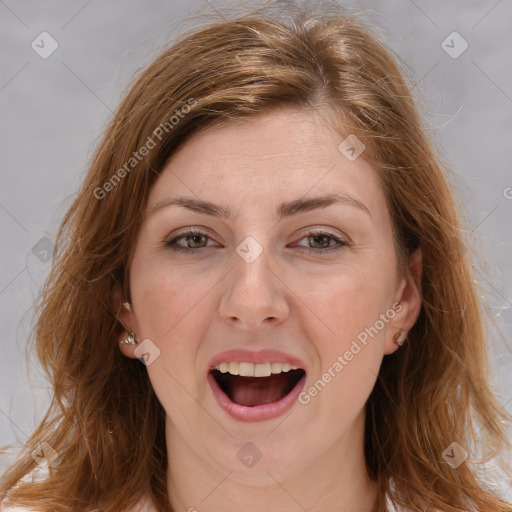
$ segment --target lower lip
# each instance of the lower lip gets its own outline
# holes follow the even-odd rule
[[[305,385],[305,374],[291,391],[284,397],[280,400],[276,402],[250,407],[237,404],[231,401],[227,395],[222,390],[211,373],[209,372],[207,378],[208,382],[219,405],[223,409],[232,417],[239,421],[250,422],[264,421],[276,418],[288,412],[293,406]]]

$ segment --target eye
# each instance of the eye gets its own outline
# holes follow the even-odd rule
[[[307,239],[308,243],[314,246],[321,246],[319,247],[311,247],[299,246],[301,247],[305,247],[307,250],[315,252],[331,252],[342,248],[349,245],[347,241],[341,239],[333,234],[317,230],[312,230],[307,232],[305,237],[300,240]],[[330,245],[332,240],[335,242],[334,246]]]
[[[197,250],[206,246],[202,244],[210,237],[204,233],[194,229],[188,229],[187,231],[183,232],[176,237],[172,239],[165,242],[165,246],[173,251],[177,252],[190,253],[197,252]],[[186,243],[189,247],[178,244],[177,241],[182,239],[186,239]]]
[[[207,234],[195,229],[189,229],[170,240],[165,240],[164,245],[174,252],[189,253],[193,253],[199,250],[207,247],[207,242],[210,238]],[[350,244],[346,241],[341,239],[333,234],[317,230],[309,230],[301,240],[307,239],[308,243],[314,246],[312,247],[298,245],[303,248],[299,251],[305,250],[320,253],[331,252],[342,248]],[[185,245],[179,244],[182,239],[185,239]],[[334,241],[334,245],[330,244]]]

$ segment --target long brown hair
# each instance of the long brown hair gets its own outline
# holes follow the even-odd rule
[[[283,16],[296,15],[289,23],[260,11],[206,24],[183,34],[136,77],[105,131],[78,194],[64,218],[57,235],[52,268],[36,305],[37,319],[31,341],[53,388],[53,399],[44,418],[0,482],[0,503],[33,506],[43,512],[100,510],[114,512],[133,506],[142,495],[148,493],[161,511],[170,511],[166,480],[167,456],[164,432],[165,414],[153,391],[144,364],[123,356],[116,342],[122,329],[112,291],[119,284],[129,301],[128,275],[131,254],[144,214],[149,190],[167,161],[194,134],[233,119],[249,118],[281,108],[314,109],[332,121],[341,135],[354,134],[368,146],[363,156],[378,169],[391,213],[398,261],[405,274],[407,256],[420,245],[423,253],[422,310],[402,349],[384,359],[377,382],[366,407],[365,453],[367,471],[379,486],[378,511],[386,510],[385,496],[413,511],[469,509],[488,512],[509,511],[511,506],[492,494],[477,477],[474,453],[478,426],[480,447],[490,448],[491,459],[508,443],[501,420],[509,420],[491,392],[487,360],[485,308],[473,278],[473,270],[464,248],[456,196],[446,177],[448,170],[427,134],[406,82],[391,51],[365,25],[335,7],[303,10],[286,1]],[[27,481],[24,477],[37,466],[31,453],[45,441],[59,454],[44,481]],[[468,451],[470,458],[455,468],[443,456],[450,447]]]

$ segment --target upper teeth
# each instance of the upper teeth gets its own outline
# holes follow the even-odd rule
[[[229,373],[232,375],[255,377],[266,377],[271,375],[298,369],[298,368],[287,363],[271,362],[255,364],[248,362],[223,362],[212,368],[218,370],[222,373]]]

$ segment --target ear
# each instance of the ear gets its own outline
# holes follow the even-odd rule
[[[408,333],[415,323],[420,313],[422,304],[421,295],[421,280],[423,267],[422,260],[422,251],[420,246],[409,257],[407,275],[400,280],[395,297],[394,303],[401,305],[396,310],[395,316],[390,322],[386,331],[386,335],[384,351],[385,354],[390,354],[396,351],[399,347],[393,338],[397,333],[401,331],[401,335],[398,340],[404,340]]]
[[[123,295],[122,289],[119,285],[115,285],[113,292],[114,306],[117,313],[117,319],[122,324],[124,329],[120,333],[117,341],[118,343],[128,338],[130,332],[135,332],[135,339],[138,340],[137,335],[138,330],[137,328],[137,324],[133,310],[133,306],[127,302]],[[135,345],[119,345],[119,348],[124,355],[131,358],[137,358],[134,354]]]

